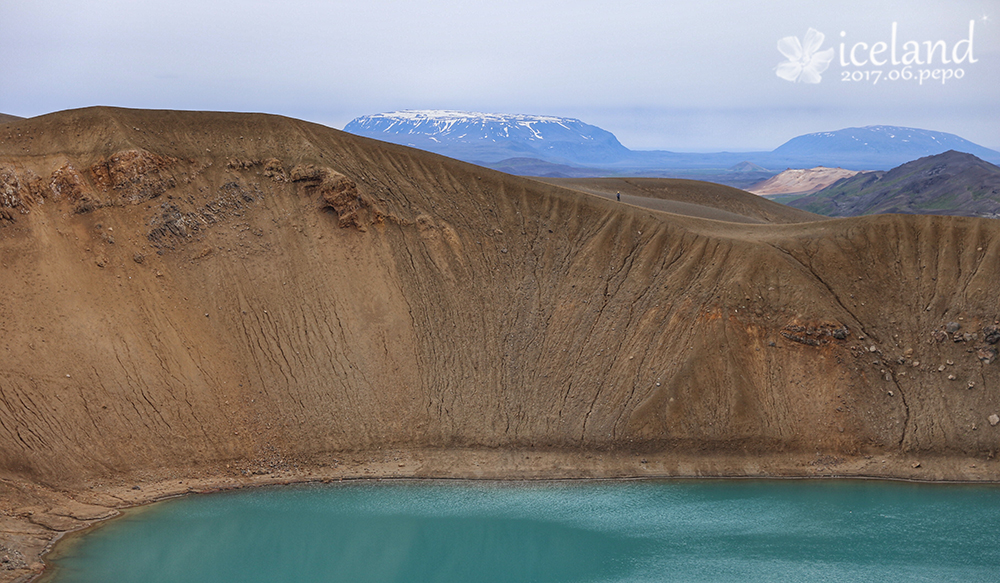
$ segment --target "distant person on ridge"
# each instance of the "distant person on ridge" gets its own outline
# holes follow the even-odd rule
[[[620,201],[621,199],[621,195],[619,190],[616,194],[617,201]]]

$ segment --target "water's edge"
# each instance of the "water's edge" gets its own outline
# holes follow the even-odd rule
[[[78,535],[92,526],[120,515],[119,511],[191,494],[213,493],[265,486],[335,482],[396,480],[405,481],[533,482],[721,479],[726,480],[867,480],[946,484],[1000,484],[1000,460],[977,457],[940,457],[875,455],[857,456],[802,455],[740,456],[681,456],[673,454],[618,452],[570,452],[478,450],[437,450],[416,452],[390,451],[340,453],[318,464],[300,465],[293,471],[246,475],[221,468],[206,470],[180,469],[172,477],[140,481],[125,477],[71,489],[51,491],[55,497],[103,506],[114,513],[97,519],[82,519],[77,527],[52,531],[47,543],[27,557],[31,572],[0,572],[0,583],[40,583],[44,570],[44,558],[64,537]],[[0,526],[0,533],[17,528],[17,521]],[[19,517],[35,526],[45,522]]]
[[[594,479],[528,479],[512,480],[477,479],[454,478],[436,479],[417,478],[369,479],[362,478],[342,480],[345,486],[350,485],[348,489],[333,487],[330,491],[323,488],[310,488],[310,483],[314,486],[322,484],[326,480],[312,480],[293,483],[306,487],[300,488],[287,489],[274,487],[270,488],[251,488],[259,492],[236,493],[231,491],[245,489],[235,488],[228,489],[235,497],[225,495],[213,501],[210,497],[194,497],[188,501],[184,501],[177,505],[172,502],[169,506],[152,509],[156,512],[152,517],[142,518],[142,509],[135,507],[131,509],[140,511],[138,515],[128,511],[122,516],[131,516],[130,520],[123,524],[119,523],[113,531],[103,532],[102,528],[98,539],[85,539],[88,534],[83,534],[77,531],[74,536],[61,537],[62,544],[71,543],[68,552],[70,556],[79,553],[81,548],[88,548],[92,549],[79,556],[90,555],[88,565],[98,566],[107,563],[99,557],[114,557],[116,551],[109,550],[115,548],[125,548],[120,546],[111,547],[100,541],[107,541],[109,537],[132,541],[131,535],[121,539],[121,528],[126,528],[128,532],[134,532],[138,523],[140,529],[152,530],[159,533],[163,527],[163,519],[167,516],[167,525],[181,521],[188,520],[180,517],[188,516],[192,508],[196,515],[200,513],[209,512],[214,515],[220,512],[218,520],[223,520],[222,524],[227,524],[231,521],[233,516],[243,516],[244,510],[234,515],[232,510],[219,510],[223,508],[229,508],[235,501],[247,500],[246,496],[251,496],[249,500],[280,500],[280,516],[290,518],[282,518],[281,521],[286,523],[291,522],[297,525],[304,525],[305,533],[309,532],[308,528],[309,520],[302,522],[301,509],[295,504],[291,504],[290,500],[300,500],[304,495],[308,497],[323,496],[329,495],[337,499],[344,496],[353,497],[361,494],[363,498],[373,492],[388,493],[395,497],[400,492],[435,492],[450,505],[453,495],[455,500],[467,499],[470,491],[481,493],[501,491],[516,492],[516,496],[532,495],[531,492],[558,492],[557,498],[550,498],[548,503],[544,507],[553,504],[560,506],[568,505],[574,509],[578,508],[589,507],[586,503],[576,507],[576,502],[570,502],[564,499],[567,495],[570,500],[576,500],[581,492],[614,492],[621,496],[621,492],[673,491],[685,491],[689,497],[696,493],[694,497],[699,499],[695,505],[698,509],[699,515],[705,511],[704,502],[708,500],[713,500],[712,505],[716,504],[715,497],[719,491],[742,493],[736,498],[743,501],[743,493],[750,492],[764,493],[765,499],[771,499],[769,510],[760,515],[764,517],[769,517],[785,513],[775,510],[784,506],[774,507],[774,499],[784,499],[784,493],[791,493],[793,498],[799,499],[799,517],[802,511],[802,496],[808,496],[810,501],[806,511],[808,516],[813,516],[814,512],[813,505],[825,507],[823,510],[816,509],[817,516],[822,516],[809,532],[809,536],[828,536],[844,540],[844,530],[843,517],[848,517],[848,510],[853,508],[857,518],[859,512],[865,513],[865,500],[874,493],[875,498],[880,499],[885,503],[889,501],[884,507],[876,505],[879,513],[896,514],[903,512],[902,517],[907,517],[906,510],[901,510],[893,506],[895,499],[909,499],[916,492],[916,498],[920,500],[919,509],[912,514],[919,515],[925,521],[923,525],[931,524],[935,527],[929,532],[941,530],[954,529],[956,526],[949,526],[953,521],[942,516],[942,510],[933,508],[943,505],[948,506],[954,504],[955,497],[946,494],[958,494],[957,500],[962,500],[968,497],[968,490],[957,489],[929,490],[923,489],[919,490],[905,489],[901,490],[890,483],[905,484],[917,484],[916,480],[888,480],[867,478],[843,477],[824,480],[809,480],[793,477],[780,477],[776,479],[739,477],[735,478],[706,478],[692,477],[659,479],[646,476],[620,479],[608,479],[604,478]],[[133,550],[122,557],[144,556],[147,548],[151,549],[160,548],[161,544],[168,545],[162,548],[174,548],[175,543],[168,542],[173,538],[161,539],[158,534],[155,539],[136,539],[147,541],[143,543],[132,543]],[[668,502],[665,507],[657,502],[655,508],[647,505],[647,511],[641,516],[650,517],[659,514],[661,509],[668,511],[676,505]],[[614,551],[598,551],[602,546],[589,538],[580,539],[586,549],[589,542],[595,557],[602,554],[606,555]],[[256,530],[258,524],[269,524],[263,531],[269,531],[274,528],[274,522],[253,522],[253,527],[244,526],[239,532],[248,532]],[[740,508],[755,508],[759,505],[758,498],[746,498],[746,502],[738,502]],[[995,506],[996,496],[1000,491],[990,487],[986,492],[986,498],[994,502],[988,502],[987,506]],[[611,531],[606,531],[602,527],[592,533],[594,537],[611,535],[610,542],[614,544],[617,540]],[[846,495],[852,499],[848,506],[835,501],[831,507],[827,501],[827,496],[832,496],[831,500],[838,500]],[[740,513],[733,514],[732,499],[727,502],[722,500],[723,507],[728,508],[724,514],[729,517]],[[737,530],[744,528],[746,524],[757,524],[761,519],[751,519],[749,523],[745,521],[733,524]],[[766,529],[759,533],[763,541],[775,536],[775,531]],[[895,532],[896,536],[912,537],[917,536],[913,541],[919,540],[922,535],[904,534],[909,531]],[[558,537],[569,536],[572,541],[574,536],[579,536],[579,532],[571,529]],[[51,571],[44,577],[39,579],[40,583],[54,581],[49,575],[55,575],[56,571]],[[867,529],[862,527],[863,523],[859,523],[850,528],[852,532],[862,532]],[[707,524],[714,524],[714,528],[719,528],[717,516],[713,519],[710,512]],[[793,481],[810,482],[815,485],[792,486],[788,483]],[[438,505],[431,510],[433,516],[447,516],[450,514],[446,509],[443,515],[439,515]],[[79,558],[71,558],[69,565],[75,565],[75,569],[81,569]],[[289,538],[281,540],[293,540],[300,535],[296,527],[295,533],[285,533]],[[62,566],[68,566],[65,562],[67,555],[61,555],[56,560]],[[141,576],[137,579],[133,576],[130,580],[146,580],[153,575],[151,570],[145,576]],[[592,509],[583,514],[573,509],[573,516],[580,515],[591,517]],[[948,484],[962,485],[983,486],[983,483],[950,483]],[[967,502],[963,502],[964,506],[960,513],[967,514],[970,506]],[[322,540],[327,535],[320,535],[316,537],[314,531],[314,535],[306,540]],[[906,568],[917,568],[921,563],[922,559],[915,557],[916,563]],[[624,508],[632,504],[613,504],[611,508]],[[773,541],[766,544],[761,543],[760,549],[773,547]],[[788,527],[804,524],[798,520],[788,523]],[[623,546],[619,552],[629,554],[628,546]],[[931,486],[947,486],[942,482],[932,482]],[[615,509],[615,520],[620,522],[621,517]],[[974,507],[983,509],[983,501],[979,499],[979,504]],[[872,508],[867,508],[868,516],[877,516],[872,513]],[[932,562],[924,567],[938,567],[936,563]],[[792,538],[789,543],[794,546],[798,539]],[[999,507],[990,512],[995,515],[1000,511]],[[756,541],[758,534],[748,540],[748,542]],[[58,551],[53,547],[53,556],[59,555]],[[983,491],[979,490],[978,498],[983,498]],[[87,545],[84,547],[74,547],[76,543]],[[961,529],[968,530],[963,520]],[[191,535],[190,531],[185,530],[185,537]],[[505,520],[510,520],[509,515],[503,514]],[[639,524],[629,519],[628,524]],[[203,568],[213,569],[214,567],[203,565]],[[877,514],[885,519],[890,518],[882,514]],[[868,492],[860,497],[858,492]],[[599,509],[595,516],[602,516]],[[543,517],[541,524],[548,524]],[[880,486],[877,482],[884,482],[885,486]],[[984,516],[981,518],[992,521],[989,517]],[[910,504],[909,508],[913,511],[914,505]],[[215,526],[214,518],[209,522]],[[200,532],[197,526],[193,532]],[[529,530],[526,536],[533,536]],[[438,540],[433,537],[424,540]],[[952,516],[951,510],[945,515]],[[895,521],[900,516],[892,516]],[[122,565],[118,561],[114,561],[116,565]],[[86,571],[75,572],[91,572],[89,567]],[[376,512],[375,516],[379,516],[381,512]],[[563,562],[563,566],[572,564]],[[442,534],[448,541],[447,534]],[[56,581],[64,580],[61,576]],[[95,555],[96,550],[103,549]],[[746,485],[735,485],[740,482]],[[993,550],[987,553],[996,554]],[[402,516],[409,515],[405,511]],[[783,532],[780,536],[788,536]],[[908,552],[911,548],[903,548]],[[727,529],[726,537],[730,536]],[[84,539],[76,538],[83,535]],[[784,483],[780,488],[778,483]],[[547,514],[544,509],[541,514]],[[252,507],[256,508],[257,501]],[[213,536],[210,540],[218,539]],[[821,555],[828,553],[824,550]],[[841,485],[834,485],[837,481]],[[203,524],[201,529],[207,528]],[[861,526],[862,530],[855,530]],[[221,580],[228,580],[224,576]],[[72,582],[77,580],[71,577]],[[810,517],[807,521],[814,520]],[[224,535],[221,540],[226,540]],[[230,543],[235,539],[230,538]],[[584,489],[578,489],[577,485]],[[423,498],[423,494],[417,498]],[[923,517],[929,512],[929,516]],[[219,527],[225,532],[225,528]],[[96,573],[102,573],[99,569]],[[376,497],[379,501],[383,499]],[[458,506],[464,508],[463,504]],[[862,485],[866,483],[871,485]]]

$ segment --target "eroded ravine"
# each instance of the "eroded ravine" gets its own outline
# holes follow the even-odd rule
[[[426,459],[479,450],[497,471],[527,471],[514,452],[545,451],[602,476],[600,456],[650,459],[666,475],[726,472],[763,464],[774,473],[810,475],[818,468],[883,475],[994,479],[1000,428],[989,421],[1000,409],[996,361],[1000,250],[997,221],[950,217],[883,216],[789,224],[737,224],[658,212],[275,116],[133,111],[95,108],[0,125],[0,334],[0,477],[7,481],[3,511],[14,522],[51,514],[49,499],[75,495],[97,483],[157,483],[171,476],[305,476],[305,471],[347,471],[331,460],[368,459],[366,452],[423,452]],[[871,467],[873,456],[979,459],[976,469],[952,465]],[[738,201],[729,208],[753,208],[756,221],[782,215],[760,201]],[[451,472],[472,477],[484,469],[459,456]],[[532,475],[565,472],[565,466],[548,458]],[[431,474],[451,466],[427,462]]]

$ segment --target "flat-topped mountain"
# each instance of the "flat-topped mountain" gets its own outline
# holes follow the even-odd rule
[[[854,216],[883,213],[936,214],[1000,218],[1000,168],[969,154],[953,151],[915,160],[886,172],[866,173],[843,179],[820,191],[788,203],[793,206],[828,216]]]
[[[867,169],[879,169],[896,166],[919,158],[943,153],[952,149],[984,158],[1000,161],[1000,153],[978,145],[953,134],[913,128],[875,125],[807,134],[792,139],[775,149],[772,154],[777,157],[802,157],[807,156],[827,160],[826,165],[835,165],[864,170],[864,162],[871,161]]]
[[[420,110],[387,113],[365,116],[354,119],[344,128],[347,132],[419,148],[461,159],[493,162],[516,157],[534,157],[554,162],[595,163],[621,159],[630,152],[609,132],[572,118],[530,115],[480,113],[443,110]]]
[[[1000,153],[977,145],[952,134],[904,127],[872,126],[809,134],[793,138],[772,152],[752,152],[682,153],[666,151],[633,151],[623,146],[612,133],[576,119],[546,116],[482,113],[440,110],[393,112],[359,117],[347,124],[344,130],[354,134],[422,149],[466,161],[522,175],[575,177],[620,175],[651,176],[682,170],[715,169],[712,180],[744,187],[778,173],[772,169],[823,166],[837,166],[852,170],[886,170],[914,159],[952,149],[972,153],[984,159],[1000,163]],[[744,173],[753,178],[748,182]]]
[[[268,115],[89,108],[36,117],[0,127],[0,530],[12,556],[36,557],[54,535],[111,512],[106,508],[197,488],[338,477],[589,477],[696,475],[854,475],[997,480],[1000,443],[999,363],[1000,221],[960,217],[888,215],[834,220],[777,208],[749,193],[680,182],[549,184],[291,119]],[[667,213],[631,203],[657,198],[680,203]]]

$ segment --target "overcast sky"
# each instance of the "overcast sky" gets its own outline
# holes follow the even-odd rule
[[[287,115],[341,128],[356,116],[402,109],[444,109],[571,116],[611,131],[629,148],[685,151],[770,150],[798,134],[866,125],[898,125],[949,132],[998,150],[1000,143],[1000,0],[911,0],[896,2],[852,1],[673,2],[662,0],[477,2],[470,0],[390,1],[106,0],[0,0],[0,112],[26,116],[92,105],[177,109],[256,111]],[[789,82],[775,74],[779,64],[790,60],[778,50],[778,40],[792,36],[803,41],[810,27],[826,36],[816,51],[800,62],[816,70],[809,57],[832,48],[836,54],[818,83]],[[897,59],[902,59],[907,41],[916,41],[925,60],[925,43],[943,41],[949,59],[963,56],[962,63],[942,63],[939,48],[931,65],[911,64],[912,80],[887,78],[908,73],[889,61],[893,22],[897,30]],[[918,82],[920,69],[952,78]],[[847,68],[840,63],[840,43],[844,43]],[[854,54],[861,67],[850,63],[850,52],[859,42]]]

